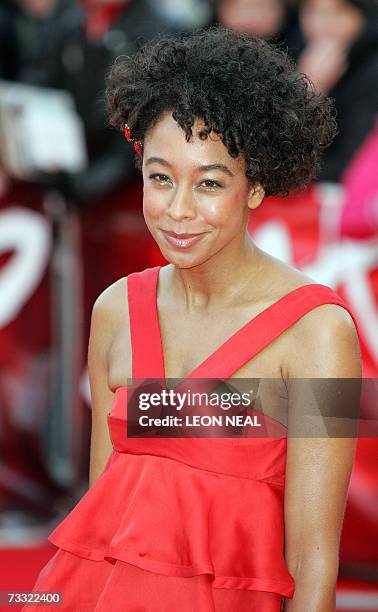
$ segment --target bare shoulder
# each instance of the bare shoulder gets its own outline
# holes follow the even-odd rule
[[[357,330],[351,314],[342,305],[327,303],[315,307],[298,320],[292,329],[289,339],[291,349],[288,353],[289,357],[288,370],[289,377],[314,377],[337,378],[361,377],[361,352]]]
[[[127,288],[127,277],[125,276],[116,281],[103,290],[94,303],[92,311],[92,316],[100,317],[103,321],[108,323],[110,326],[116,324],[120,319],[124,319],[125,315],[128,311]]]
[[[105,350],[111,345],[118,333],[121,326],[124,326],[128,319],[127,281],[127,277],[122,277],[106,288],[97,298],[92,308],[91,327],[91,337],[96,336],[96,344],[101,343],[103,349]]]
[[[117,314],[119,309],[123,309],[123,314],[126,306],[127,309],[128,303],[126,298],[127,296],[127,276],[125,276],[116,281],[103,290],[94,303],[93,309],[97,311],[106,312],[108,315],[112,313]]]
[[[286,362],[283,370],[285,378],[296,377],[359,377],[361,373],[361,356],[358,335],[354,321],[347,309],[337,304],[327,303],[315,307],[298,320],[285,334],[285,346]],[[317,280],[289,265],[272,257],[272,262],[281,279],[281,295],[297,288],[313,284],[320,284]]]

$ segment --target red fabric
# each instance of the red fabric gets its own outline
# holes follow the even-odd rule
[[[64,601],[61,609],[68,612],[79,611],[165,612],[169,609],[191,612],[228,612],[246,610],[254,612],[280,612],[283,596],[291,598],[296,587],[284,559],[284,517],[283,512],[286,454],[285,426],[269,417],[268,426],[275,426],[282,436],[249,439],[213,438],[127,438],[126,417],[127,388],[119,387],[108,419],[113,451],[102,474],[71,512],[50,535],[48,540],[60,548],[41,573],[34,588],[38,591],[63,591]],[[293,290],[247,323],[216,351],[220,376],[230,376],[244,363],[311,309],[321,304],[332,303],[348,308],[332,289],[323,285],[313,284]],[[164,376],[164,363],[156,301],[159,266],[128,275],[128,288],[133,369],[133,377]],[[212,355],[189,375],[205,379],[212,370]],[[26,606],[24,612],[41,611],[43,607]],[[239,363],[235,358],[240,349]]]
[[[274,593],[253,591],[253,601],[249,590],[242,591],[230,589],[212,589],[210,576],[202,574],[188,578],[171,576],[148,572],[134,565],[117,560],[114,564],[104,561],[95,563],[60,549],[48,563],[35,586],[36,590],[55,592],[62,588],[62,581],[70,584],[70,588],[64,590],[64,603],[58,609],[79,612],[134,612],[178,610],[182,612],[192,612],[198,610],[209,612],[275,612],[280,610],[281,597]],[[48,608],[27,606],[26,609],[35,611]]]

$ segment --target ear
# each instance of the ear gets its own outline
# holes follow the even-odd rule
[[[257,208],[262,202],[265,196],[265,191],[263,187],[259,183],[251,187],[248,198],[248,207],[251,209]]]

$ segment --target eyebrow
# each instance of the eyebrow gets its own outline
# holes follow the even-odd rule
[[[228,167],[222,164],[209,164],[207,165],[203,165],[196,167],[200,171],[204,171],[219,170],[224,172],[231,177],[235,176],[229,169]],[[173,167],[170,163],[162,158],[154,156],[146,159],[146,166],[153,163],[158,163],[166,167]]]

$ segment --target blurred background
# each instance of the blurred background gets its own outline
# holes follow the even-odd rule
[[[338,113],[339,135],[326,153],[319,179],[304,192],[288,198],[269,198],[252,215],[248,230],[259,246],[334,288],[348,302],[356,317],[362,339],[364,378],[378,378],[378,4],[372,0],[0,0],[0,528],[0,590],[30,590],[41,567],[56,550],[45,538],[88,489],[90,407],[86,363],[91,308],[100,291],[123,275],[165,262],[149,234],[142,216],[142,183],[134,167],[133,150],[119,133],[107,126],[103,99],[105,74],[115,57],[136,52],[139,46],[159,33],[206,27],[216,23],[264,38],[288,50],[299,71],[307,73],[317,88],[334,98]],[[338,610],[378,610],[378,439],[373,437],[359,439],[343,529],[337,597]]]

